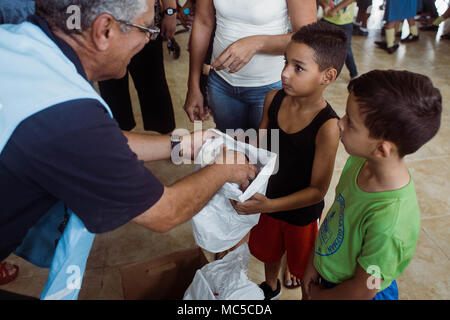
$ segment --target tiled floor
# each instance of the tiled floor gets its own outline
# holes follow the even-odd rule
[[[449,195],[450,189],[450,104],[450,41],[439,41],[442,26],[438,33],[428,32],[421,32],[419,42],[400,46],[397,53],[390,55],[375,47],[373,41],[379,39],[379,30],[372,29],[368,38],[360,37],[353,37],[353,51],[360,74],[375,69],[405,69],[429,75],[443,95],[444,107],[441,129],[435,138],[415,154],[406,158],[416,184],[418,197],[422,213],[422,224],[418,246],[413,260],[398,281],[400,292],[400,299],[450,299],[450,199]],[[123,299],[119,269],[123,265],[146,260],[186,248],[194,247],[195,243],[192,234],[189,221],[165,234],[154,233],[133,223],[128,224],[112,232],[97,235],[89,260],[79,299]],[[185,98],[188,69],[187,33],[175,36],[182,49],[181,57],[176,61],[165,52],[167,77],[175,109],[177,127],[193,130],[193,125],[188,120],[182,108]],[[20,275],[15,281],[0,288],[38,297],[45,283],[48,271],[34,266],[11,254],[8,260],[20,265]],[[146,164],[150,170],[168,186],[192,171],[192,165],[176,166],[166,160]],[[346,86],[349,80],[348,71],[344,68],[340,78],[327,89],[326,97],[340,116],[344,114],[347,93]],[[341,145],[338,152],[333,179],[326,200],[326,211],[334,195],[334,190],[347,156]],[[252,258],[249,269],[249,278],[258,283],[264,279],[263,264]],[[283,291],[281,299],[299,299],[301,294],[299,289]],[[138,108],[136,94],[133,87],[132,93],[136,115]],[[372,28],[380,24],[375,14],[371,21]],[[140,115],[137,115],[138,126],[136,131],[142,131]],[[204,128],[215,127],[211,120],[204,124]],[[407,26],[403,34],[407,35]]]

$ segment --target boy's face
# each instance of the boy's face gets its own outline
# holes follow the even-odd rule
[[[364,125],[364,117],[361,113],[356,98],[353,93],[350,93],[348,97],[345,116],[339,120],[338,124],[340,131],[341,140],[346,150],[351,155],[359,156],[368,158],[377,147],[379,140],[370,137],[368,128]]]
[[[320,72],[318,64],[314,60],[314,50],[305,44],[291,41],[288,46],[285,53],[285,66],[282,72],[281,77],[283,88],[287,95],[292,96],[307,97],[312,95],[317,92],[317,90],[321,89],[321,82],[324,72]]]

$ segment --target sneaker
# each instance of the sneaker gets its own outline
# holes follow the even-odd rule
[[[265,281],[260,284],[259,286],[263,291],[265,298],[265,300],[277,300],[281,295],[281,287],[280,282],[281,281],[277,280],[277,288],[276,290],[272,290],[272,289]]]
[[[424,26],[421,26],[419,29],[422,31],[437,31],[439,28],[439,26],[433,25],[428,25]]]
[[[352,35],[363,36],[368,36],[368,32],[366,31],[364,31],[359,27],[355,28],[353,28]]]
[[[400,40],[402,44],[403,43],[406,43],[415,42],[419,40],[419,36],[417,35],[415,36],[411,34],[410,34],[405,38]]]

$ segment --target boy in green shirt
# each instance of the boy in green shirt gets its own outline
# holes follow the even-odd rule
[[[316,243],[303,278],[303,299],[398,299],[398,291],[395,279],[402,274],[412,258],[417,244],[420,228],[420,214],[413,181],[404,161],[404,156],[415,152],[435,135],[439,129],[442,109],[442,100],[439,90],[435,88],[428,77],[407,71],[386,71],[374,70],[351,81],[348,86],[349,94],[345,116],[339,122],[342,142],[350,156],[342,172],[336,191],[335,200],[320,228]]]

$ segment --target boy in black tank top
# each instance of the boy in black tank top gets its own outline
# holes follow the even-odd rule
[[[300,285],[299,279],[303,276],[317,233],[317,221],[320,217],[324,206],[324,197],[327,191],[333,174],[335,158],[339,141],[338,116],[323,97],[323,92],[328,85],[335,81],[343,66],[346,55],[346,35],[342,30],[332,25],[321,22],[316,22],[302,28],[294,35],[285,52],[286,63],[281,76],[284,89],[270,92],[266,97],[260,129],[279,130],[279,146],[269,142],[268,149],[278,153],[278,171],[270,178],[266,195],[257,194],[251,199],[243,203],[234,203],[236,211],[241,214],[262,213],[258,224],[251,230],[249,242],[250,251],[257,258],[265,263],[266,281],[261,284],[266,299],[277,299],[281,293],[281,287],[278,278],[282,256],[287,252],[287,267],[284,286],[291,288]],[[289,285],[291,274],[294,281],[299,285]]]

